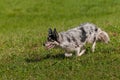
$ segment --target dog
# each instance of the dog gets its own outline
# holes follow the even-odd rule
[[[107,43],[111,40],[110,39],[107,33],[99,28],[94,24],[90,23],[86,23],[82,24],[79,26],[75,28],[68,30],[67,31],[58,33],[55,27],[53,31],[51,28],[49,28],[48,33],[47,42],[44,43],[44,47],[45,45],[46,49],[50,49],[55,47],[58,46],[65,50],[65,56],[68,57],[72,56],[72,53],[70,52],[75,51],[77,56],[80,56],[85,53],[86,49],[84,47],[86,43],[91,43],[92,45],[92,52],[96,51],[95,50],[96,42],[99,41],[106,43]]]

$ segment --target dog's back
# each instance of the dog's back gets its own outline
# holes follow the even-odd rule
[[[89,23],[86,23],[82,24],[79,26],[75,28],[69,30],[65,32],[61,32],[60,34],[62,37],[61,36],[62,40],[62,41],[66,41],[72,43],[77,43],[77,45],[78,45],[82,44],[88,40],[88,42],[92,42],[94,38],[98,31],[98,28],[93,24]]]
[[[60,36],[60,41],[62,44],[63,47],[63,44],[70,47],[78,46],[83,45],[87,42],[88,43],[95,43],[93,42],[99,40],[103,41],[107,43],[109,41],[109,37],[106,32],[102,31],[100,28],[96,27],[97,26],[91,23],[86,23],[82,24],[79,26],[75,28],[69,30],[65,32],[61,32],[59,33],[61,37]]]

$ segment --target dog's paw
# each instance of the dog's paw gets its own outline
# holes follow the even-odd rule
[[[72,53],[65,53],[65,57],[71,57],[72,55]]]

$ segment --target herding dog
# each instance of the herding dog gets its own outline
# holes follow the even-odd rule
[[[86,49],[84,49],[85,42],[86,43],[92,43],[92,52],[94,52],[96,43],[96,41],[102,41],[106,43],[108,43],[110,40],[108,34],[104,31],[103,31],[95,25],[91,23],[84,23],[77,27],[69,30],[65,32],[63,32],[57,33],[56,29],[54,28],[53,32],[51,28],[50,27],[48,33],[47,42],[43,45],[48,49],[50,49],[56,47],[54,46],[58,46],[64,49],[65,49],[65,56],[68,57],[72,56],[72,53],[69,52],[73,51],[76,51],[76,55],[79,56],[80,56],[85,53]]]

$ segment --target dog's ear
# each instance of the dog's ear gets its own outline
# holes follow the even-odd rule
[[[48,31],[48,35],[52,35],[53,33],[51,28],[49,28]]]
[[[59,36],[58,35],[56,28],[54,28],[54,35],[56,38],[57,40]]]

